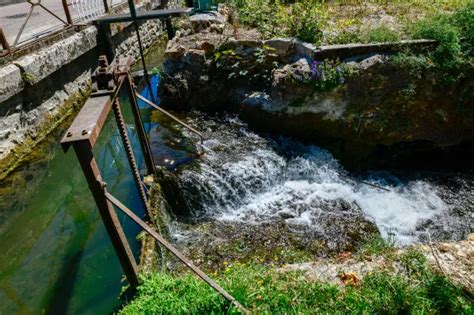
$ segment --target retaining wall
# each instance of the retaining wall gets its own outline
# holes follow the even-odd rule
[[[49,115],[54,115],[65,102],[74,95],[84,92],[88,85],[91,73],[97,65],[97,59],[100,52],[98,45],[98,31],[94,26],[90,26],[70,36],[20,58],[0,67],[0,159],[4,158],[11,150],[27,136],[34,136],[38,125]],[[133,27],[127,27],[131,24],[113,24],[112,29],[113,39],[116,54],[139,56],[138,44]],[[150,46],[164,34],[165,28],[161,21],[157,20],[144,22],[139,26],[143,44],[146,48]],[[160,3],[155,0],[150,0],[142,3],[138,10],[151,6],[155,7]],[[180,3],[176,0],[170,0],[167,7],[178,7]]]

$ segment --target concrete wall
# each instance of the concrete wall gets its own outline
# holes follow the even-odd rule
[[[97,41],[98,31],[92,26],[87,28],[53,44],[31,53],[0,67],[0,159],[6,156],[14,146],[22,141],[26,136],[35,134],[36,127],[42,123],[44,117],[56,113],[63,104],[72,96],[83,91],[87,88],[91,73],[97,65],[97,59],[101,52]],[[117,33],[113,39],[117,54],[128,55],[138,58],[139,52],[135,33],[132,27],[113,25],[113,33]],[[146,21],[139,27],[144,47],[150,47],[165,31],[162,21]],[[179,2],[176,0],[168,1],[168,7],[177,7]],[[157,1],[151,0],[141,6],[159,5]]]

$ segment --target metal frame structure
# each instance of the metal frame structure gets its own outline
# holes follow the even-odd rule
[[[126,5],[128,0],[120,0],[119,2],[111,0],[58,0],[62,5],[62,11],[58,12],[52,10],[42,3],[42,0],[25,0],[25,3],[29,4],[30,8],[23,21],[18,31],[13,39],[13,43],[9,43],[6,36],[0,26],[0,46],[3,48],[0,51],[0,57],[8,55],[20,49],[23,49],[37,43],[47,37],[56,35],[65,29],[69,29],[78,26],[82,26],[91,25],[91,21],[99,18],[106,14],[110,14],[113,11]],[[25,39],[22,38],[24,31],[34,12],[37,7],[45,12],[61,23],[60,25],[55,25],[50,28]],[[63,13],[64,17],[58,16]]]
[[[41,0],[36,0],[36,3],[32,0],[27,0],[26,2],[30,4],[30,9],[24,21],[21,26],[19,31],[12,45],[12,47],[16,47],[27,24],[32,15],[33,12],[36,7],[39,7],[61,22],[66,26],[72,25],[72,21],[71,17],[66,0],[62,0],[63,8],[64,9],[67,20],[68,21],[65,21],[56,14],[50,10],[42,4],[41,5]]]
[[[126,58],[118,57],[109,65],[105,56],[100,56],[99,65],[92,76],[93,92],[80,111],[62,139],[61,142],[64,152],[73,147],[99,211],[123,270],[131,286],[135,287],[139,282],[137,265],[114,207],[118,208],[190,269],[199,277],[236,307],[244,313],[249,313],[234,297],[227,292],[196,266],[145,222],[107,191],[107,184],[103,179],[93,153],[93,149],[109,114],[113,111],[131,170],[145,209],[148,210],[148,202],[144,187],[132,149],[118,97],[121,90],[125,88],[130,99],[136,129],[138,134],[148,173],[155,175],[156,171],[148,139],[144,130],[139,108],[136,99],[136,93],[132,78],[129,72],[132,61],[131,57]],[[182,124],[199,134],[195,129],[178,120]],[[152,103],[153,107],[159,107]],[[166,113],[175,119],[171,114]]]
[[[1,27],[0,28],[0,44],[2,47],[3,52],[0,53],[0,56],[6,55],[11,53],[11,48]]]

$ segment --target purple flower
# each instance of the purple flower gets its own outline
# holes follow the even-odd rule
[[[318,68],[319,62],[316,60],[314,60],[311,64],[310,68],[311,70],[311,78],[315,80],[318,80],[319,78],[319,72]]]

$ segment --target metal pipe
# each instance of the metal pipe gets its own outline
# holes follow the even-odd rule
[[[219,285],[215,282],[206,274],[196,266],[177,249],[134,213],[124,205],[117,199],[112,195],[105,190],[104,192],[105,198],[109,201],[124,213],[157,241],[163,246],[167,249],[177,258],[182,262],[204,281],[216,291],[220,294],[226,299],[230,302],[242,312],[249,315],[249,311],[241,304],[231,295]]]
[[[339,172],[337,173],[341,176],[349,179],[366,185],[382,190],[389,192],[391,192],[391,190],[386,188],[379,185],[373,184],[366,181],[361,180],[351,176],[343,174],[344,173]]]
[[[144,73],[145,80],[148,87],[151,93],[151,97],[154,102],[155,98],[149,77],[147,69],[145,60],[143,47],[140,34],[139,32],[139,28],[137,20],[136,8],[135,7],[134,0],[128,0],[129,7],[130,11],[130,14],[132,18],[136,33],[140,56]]]
[[[135,93],[136,96],[150,106],[159,111],[163,113],[177,122],[186,128],[199,136],[202,144],[205,139],[204,136],[198,131],[194,128],[182,121],[178,118],[170,113],[159,106],[153,103],[138,93]]]

